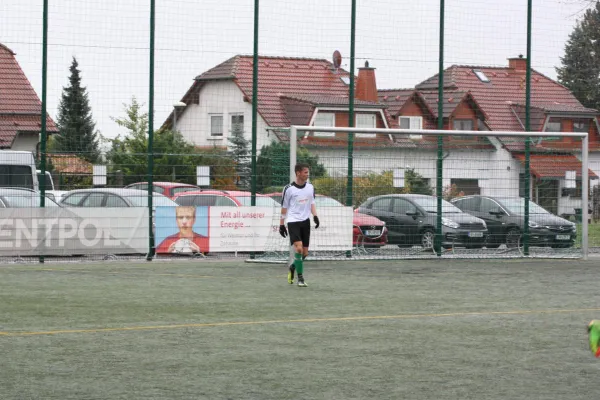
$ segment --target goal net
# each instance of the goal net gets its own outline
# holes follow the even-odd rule
[[[273,162],[269,171],[262,171],[260,191],[267,189],[275,199],[283,184],[294,180],[294,166],[298,163],[308,163],[317,195],[315,200],[322,227],[311,232],[310,259],[337,259],[451,257],[481,258],[494,257],[587,257],[589,242],[598,243],[598,238],[588,236],[590,191],[598,185],[600,172],[589,169],[587,132],[528,132],[456,130],[427,130],[295,126],[276,134],[289,144],[289,152]],[[282,262],[288,260],[289,242],[272,229],[264,252],[254,260]],[[279,225],[279,215],[275,215],[273,225]]]

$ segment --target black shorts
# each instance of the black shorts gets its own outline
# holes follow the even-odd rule
[[[295,242],[301,241],[304,247],[309,247],[310,237],[310,219],[299,222],[292,222],[288,223],[288,231],[291,245]]]

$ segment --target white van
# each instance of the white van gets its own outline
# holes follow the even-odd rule
[[[33,190],[38,191],[39,187],[36,167],[33,153],[25,151],[0,150],[0,187],[21,187]]]

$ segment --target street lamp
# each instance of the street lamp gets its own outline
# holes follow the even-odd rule
[[[173,130],[174,132],[177,131],[177,112],[178,110],[182,110],[186,107],[186,103],[180,101],[173,104],[174,111],[173,112]]]

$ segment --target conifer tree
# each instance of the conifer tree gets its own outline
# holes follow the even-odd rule
[[[565,48],[565,55],[561,57],[562,67],[556,68],[559,82],[569,88],[580,102],[586,107],[600,109],[600,2],[596,2],[593,6],[585,12],[582,18],[577,24],[570,36]]]
[[[63,88],[63,92],[59,105],[57,123],[60,133],[53,138],[52,152],[56,152],[71,153],[94,163],[98,161],[100,157],[98,138],[98,134],[95,128],[86,88],[81,86],[81,77],[77,61],[74,56],[70,69],[69,86]]]
[[[229,156],[234,160],[237,178],[236,181],[236,185],[241,189],[250,190],[251,175],[250,152],[248,148],[249,146],[249,141],[244,137],[243,126],[240,124],[234,124],[232,127],[231,134],[228,140],[230,144]]]

